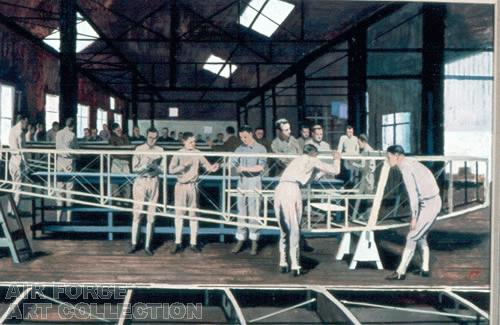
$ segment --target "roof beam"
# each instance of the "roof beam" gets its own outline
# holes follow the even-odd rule
[[[144,83],[152,86],[150,82],[146,79],[144,75],[141,74],[136,65],[135,65],[113,44],[112,40],[108,38],[100,28],[92,21],[83,8],[77,5],[78,10],[80,13],[95,30],[99,35],[100,37],[106,44],[115,54],[118,58],[127,64],[129,70],[134,73],[135,72],[138,76]],[[161,98],[161,94],[158,93],[155,95]]]
[[[309,53],[296,63],[292,65],[280,74],[267,82],[261,87],[251,92],[239,101],[239,105],[243,106],[251,100],[258,96],[263,92],[269,90],[274,86],[296,74],[299,69],[305,67],[314,61],[330,51],[332,47],[344,41],[348,40],[351,35],[359,28],[365,28],[402,8],[406,4],[402,3],[392,3],[384,6],[368,17],[357,23],[348,27],[336,37],[327,42],[323,45]]]
[[[266,62],[271,62],[270,58],[269,58],[263,54],[256,50],[227,31],[223,28],[214,24],[211,20],[195,11],[195,10],[186,5],[183,5],[183,8],[191,13],[211,26],[220,31],[225,35],[234,40],[239,44],[240,44],[249,51],[262,59]]]
[[[30,41],[35,45],[59,60],[60,54],[52,48],[46,44],[40,39],[36,37],[28,31],[19,25],[11,19],[0,13],[0,23],[18,35]],[[77,67],[77,71],[90,80],[98,85],[104,90],[117,97],[124,99],[127,99],[124,95],[101,81],[89,72],[84,69]]]
[[[171,0],[170,7],[170,36],[171,42],[170,40],[169,55],[169,85],[172,89],[176,87],[177,79],[177,66],[176,68],[177,62],[176,58],[178,43],[178,37],[177,32],[179,25],[179,13],[177,4],[177,0]]]

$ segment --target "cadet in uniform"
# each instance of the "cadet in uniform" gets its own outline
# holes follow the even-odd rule
[[[19,206],[20,198],[20,194],[19,192],[21,188],[20,184],[26,171],[27,165],[26,160],[23,153],[17,152],[19,153],[12,153],[10,157],[9,166],[9,173],[11,177],[12,182],[19,183],[13,185],[14,199],[16,206]],[[18,122],[10,129],[9,136],[9,148],[12,150],[22,150],[25,146],[25,131],[28,124],[28,120],[26,116],[18,116]],[[11,212],[9,207],[9,213]]]
[[[289,264],[287,258],[287,239],[289,243],[288,250],[291,267],[294,276],[301,276],[300,255],[299,243],[300,241],[300,227],[302,216],[302,197],[300,186],[304,186],[318,173],[336,175],[340,172],[340,153],[333,153],[334,160],[333,165],[324,163],[317,157],[318,151],[315,146],[309,144],[304,146],[304,154],[294,159],[284,171],[279,183],[275,191],[274,209],[280,225],[280,239],[279,243],[280,257],[280,272],[283,273],[289,272]]]
[[[198,205],[198,180],[200,164],[206,170],[210,172],[214,172],[218,170],[219,166],[218,164],[211,165],[206,158],[202,156],[189,155],[185,156],[179,156],[175,155],[172,159],[169,166],[169,173],[177,176],[177,182],[174,189],[176,211],[175,228],[175,244],[170,251],[173,255],[181,250],[182,233],[183,225],[183,217],[186,213],[191,217],[196,216],[196,212],[192,210],[187,211],[181,208],[185,207],[193,209],[197,209]],[[177,152],[186,153],[199,153],[200,151],[196,149],[196,144],[194,134],[190,132],[183,133],[183,147]],[[201,251],[197,244],[198,220],[189,220],[191,233],[190,240],[190,249],[197,253]]]
[[[303,153],[304,145],[305,147],[305,142],[309,139],[310,139],[311,134],[310,133],[310,126],[307,124],[302,124],[300,128],[300,136],[297,140],[299,144],[300,152],[301,153]]]
[[[411,217],[410,230],[406,239],[406,245],[403,252],[400,264],[396,271],[385,279],[389,280],[405,280],[407,268],[415,252],[417,244],[422,252],[422,264],[421,269],[417,271],[419,275],[426,277],[430,276],[429,260],[430,256],[430,252],[427,241],[427,236],[441,209],[442,202],[439,193],[440,191],[434,176],[430,170],[421,163],[414,159],[405,157],[404,149],[399,145],[389,146],[387,150],[388,161],[391,167],[398,167],[401,173],[408,195],[411,211]]]
[[[56,133],[56,150],[61,150],[65,151],[72,150],[77,148],[77,139],[74,132],[75,124],[73,118],[68,118],[65,122],[65,128],[64,128]],[[71,173],[75,168],[75,163],[73,155],[68,153],[60,153],[62,154],[57,154],[56,171],[59,172]],[[56,185],[59,190],[56,195],[56,197],[60,198],[64,196],[69,200],[70,200],[72,196],[69,192],[65,194],[59,191],[67,190],[65,191],[72,191],[74,184],[72,180],[64,182],[59,181]],[[56,214],[57,222],[61,221],[63,201],[61,200],[57,200],[58,209]],[[66,212],[67,221],[71,221],[71,209]],[[70,201],[65,204],[69,207],[72,205]]]
[[[348,125],[346,127],[346,133],[340,137],[337,150],[341,153],[345,155],[354,156],[359,155],[360,150],[359,146],[358,139],[354,134],[354,130],[352,126]],[[347,180],[350,184],[354,185],[354,180],[356,176],[356,169],[353,164],[353,161],[345,160],[343,165],[346,170],[348,175]]]
[[[60,127],[59,122],[53,122],[52,124],[52,128],[48,131],[46,137],[47,137],[47,141],[51,142],[55,142],[57,132],[58,132]]]
[[[376,164],[375,160],[363,160],[358,163],[354,162],[352,163],[354,168],[357,168],[360,174],[360,181],[357,188],[359,190],[359,194],[373,194],[375,191],[375,176]],[[360,134],[358,141],[360,152],[362,156],[370,156],[370,154],[374,152],[374,149],[369,145],[367,136],[364,134]],[[353,210],[352,217],[353,219],[357,219],[359,208],[362,200],[357,199]],[[363,215],[358,219],[366,219],[369,209],[367,209]]]
[[[323,128],[320,124],[314,124],[311,129],[311,138],[305,141],[305,144],[311,144],[315,146],[317,148],[318,152],[330,152],[331,148],[329,144],[325,141],[323,141],[323,135],[324,137]]]
[[[131,235],[131,247],[128,254],[134,253],[138,248],[138,233],[142,210],[146,202],[149,204],[147,208],[147,224],[146,239],[144,249],[148,255],[154,255],[150,248],[153,231],[153,226],[155,215],[155,204],[157,203],[159,194],[159,175],[162,171],[161,166],[163,166],[163,148],[156,145],[159,136],[158,131],[154,128],[150,128],[147,132],[146,143],[136,147],[132,162],[132,171],[139,174],[135,179],[133,185],[133,217]],[[145,153],[159,153],[157,154],[142,154]]]
[[[278,119],[275,124],[276,129],[278,132],[278,136],[272,141],[271,146],[273,153],[291,154],[295,154],[295,155],[300,153],[300,147],[298,142],[291,134],[291,129],[289,121],[285,119]],[[290,162],[293,159],[287,158],[281,158],[276,161],[276,175],[279,176]]]
[[[111,155],[111,172],[119,174],[130,174],[130,157],[126,155]],[[123,133],[122,129],[118,123],[112,123],[111,127],[112,133],[109,140],[109,144],[115,146],[124,146],[130,144],[129,139],[127,135]],[[112,196],[115,197],[130,198],[130,186],[128,183],[128,179],[122,184],[112,184]]]
[[[241,156],[232,160],[232,164],[237,170],[239,176],[237,190],[248,191],[240,194],[237,199],[237,204],[239,215],[244,216],[256,217],[259,213],[259,199],[258,194],[253,191],[262,189],[262,176],[266,163],[266,157],[249,157]],[[242,153],[263,154],[267,153],[265,147],[255,141],[252,132],[252,127],[245,125],[239,129],[239,136],[243,144],[236,149],[235,153]],[[233,255],[240,252],[247,237],[247,229],[252,243],[250,255],[257,255],[258,251],[258,232],[256,228],[250,228],[242,226],[238,226],[236,234],[237,243],[232,250]],[[244,218],[238,218],[238,222],[250,224],[258,224],[258,221]]]

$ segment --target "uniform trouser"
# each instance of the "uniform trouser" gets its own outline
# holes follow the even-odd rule
[[[130,198],[130,186],[127,181],[123,184],[111,184],[112,190],[112,197]],[[113,159],[111,166],[111,172],[113,173],[126,174],[130,174],[130,169],[129,162],[126,160],[117,159]]]
[[[147,207],[147,226],[145,247],[148,248],[151,242],[156,208],[153,206],[157,203],[159,194],[159,181],[158,177],[150,177],[138,176],[133,183],[133,198],[134,202],[133,207],[133,217],[131,235],[131,242],[133,246],[137,245],[139,226],[141,219],[142,210],[146,202],[150,204]]]
[[[12,188],[14,195],[14,201],[17,207],[19,206],[21,185],[19,184],[22,182],[24,165],[21,155],[15,154],[11,156],[9,163],[9,173],[12,181],[18,184],[13,184]]]
[[[417,244],[419,246],[422,252],[422,270],[427,271],[429,270],[429,263],[430,253],[427,241],[427,236],[441,209],[441,199],[439,195],[436,195],[435,197],[421,201],[420,203],[419,212],[415,228],[408,233],[405,246],[400,264],[397,270],[398,274],[405,274],[409,264],[414,255]]]
[[[287,257],[287,251],[289,255],[292,270],[296,270],[300,269],[300,227],[302,216],[302,198],[301,191],[297,183],[291,182],[280,182],[275,191],[274,207],[276,216],[278,217],[280,228],[280,239],[279,243],[280,259],[280,266],[288,266]],[[288,242],[288,251],[287,248],[287,240]]]
[[[179,208],[185,207],[193,209],[197,209],[197,201],[198,197],[197,184],[193,182],[190,183],[176,183],[174,191],[176,211],[175,226],[175,243],[180,244],[182,240],[183,221],[182,216],[187,214],[191,217],[196,217],[196,212],[191,210],[187,211]],[[191,245],[197,245],[198,221],[196,220],[189,220],[190,230],[191,230],[190,241]]]
[[[69,208],[72,204],[70,201],[73,196],[69,193],[63,193],[59,191],[73,191],[74,181],[60,182],[59,180],[56,184],[57,189],[59,190],[56,195],[56,198],[60,198],[64,197],[68,200],[66,204]],[[74,161],[70,158],[58,157],[56,164],[56,170],[59,172],[69,172],[67,173],[73,172],[74,168]],[[62,211],[60,208],[57,211],[57,221],[61,221]],[[56,203],[58,207],[62,207],[64,204],[62,200],[58,199]],[[71,211],[67,211],[67,217],[68,221],[71,221]]]
[[[260,175],[255,177],[240,177],[238,185],[238,190],[251,191],[251,192],[240,193],[237,198],[237,207],[240,216],[248,216],[254,218],[259,215],[259,211],[260,201],[258,193],[255,192],[256,189],[260,191],[262,187]],[[240,241],[247,239],[247,229],[248,231],[250,240],[258,240],[259,235],[258,233],[258,229],[253,227],[237,226],[236,239]],[[238,223],[250,224],[254,225],[259,224],[258,220],[246,218],[238,218]]]

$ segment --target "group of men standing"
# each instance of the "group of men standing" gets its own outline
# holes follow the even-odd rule
[[[308,127],[301,127],[301,138],[295,139],[291,134],[290,123],[283,118],[276,122],[277,136],[270,145],[272,152],[300,155],[292,159],[287,157],[279,158],[276,163],[280,180],[275,190],[274,209],[280,228],[279,248],[280,252],[279,270],[283,273],[291,272],[295,277],[302,274],[300,263],[300,228],[303,211],[301,187],[324,175],[338,175],[341,170],[341,153],[348,155],[367,154],[372,150],[365,135],[355,137],[351,126],[346,128],[346,134],[339,139],[338,151],[331,152],[329,144],[323,140],[323,128],[313,124],[309,137]],[[422,251],[423,260],[419,275],[429,277],[429,249],[426,237],[440,210],[441,204],[437,183],[429,169],[414,159],[406,158],[402,146],[395,145],[387,148],[389,165],[400,169],[409,197],[412,214],[410,230],[400,265],[395,273],[387,277],[388,280],[404,280],[407,268],[418,244]],[[241,252],[248,237],[251,242],[250,255],[257,255],[259,234],[257,227],[259,212],[260,192],[262,188],[262,177],[266,169],[266,147],[256,139],[252,128],[246,125],[237,130],[240,143],[235,150],[236,155],[231,159],[230,168],[234,168],[238,177],[237,191],[238,223],[236,234],[237,243],[232,250],[233,255]],[[183,146],[170,161],[168,172],[176,176],[175,195],[175,242],[170,252],[176,255],[181,249],[181,239],[183,224],[186,214],[191,229],[190,248],[195,252],[201,252],[197,242],[198,223],[196,216],[198,205],[198,186],[199,170],[201,166],[208,172],[216,172],[220,166],[209,162],[196,148],[196,137],[190,132],[184,132],[182,140]],[[160,190],[159,175],[163,172],[166,165],[163,148],[156,144],[160,134],[155,128],[149,128],[144,143],[136,147],[132,160],[132,172],[136,173],[132,189],[133,201],[133,215],[130,254],[138,250],[139,226],[144,206],[147,206],[147,229],[144,249],[147,254],[152,255],[151,244],[156,207]],[[14,150],[10,155],[9,172],[12,180],[15,203],[19,204],[21,182],[27,167],[25,156],[20,150],[24,148],[24,135],[28,120],[22,115],[9,132],[9,147]],[[71,117],[65,121],[65,127],[56,133],[55,139],[57,151],[56,171],[70,173],[75,169],[75,157],[70,152],[78,147],[74,130],[76,122]],[[345,161],[344,168],[367,170],[362,177],[362,191],[374,191],[373,161],[365,160],[360,163]],[[63,192],[69,205],[71,201],[72,181],[57,180],[57,221],[62,219]],[[130,174],[129,158],[125,156],[115,156],[112,161],[112,173]],[[110,143],[117,145],[129,144],[128,137],[122,131],[119,125],[114,123]],[[318,153],[330,151],[334,163],[323,162],[318,157]],[[71,221],[71,209],[67,209],[67,219]],[[127,197],[128,193],[116,194]]]

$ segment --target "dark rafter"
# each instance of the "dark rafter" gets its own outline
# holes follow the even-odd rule
[[[177,58],[176,58],[178,43],[178,37],[177,32],[179,25],[179,13],[177,4],[177,0],[171,0],[170,11],[170,36],[171,42],[170,40],[169,55],[169,70],[170,76],[169,81],[169,85],[172,89],[176,87],[177,79]]]
[[[262,59],[266,62],[271,62],[271,60],[266,56],[253,48],[244,42],[243,42],[223,28],[214,24],[211,20],[195,11],[195,10],[186,5],[181,6],[186,10],[194,15],[209,25],[213,27],[218,30],[231,39],[236,41],[249,51]]]
[[[149,86],[153,85],[142,75],[138,69],[136,64],[133,63],[114,45],[112,40],[108,38],[102,30],[92,21],[83,8],[77,6],[79,12],[87,21],[98,34],[101,40],[105,42],[107,45],[115,54],[119,59],[127,64],[128,68],[131,72],[136,73],[140,79],[140,81],[144,83]],[[156,96],[161,99],[165,99],[158,92]]]
[[[40,39],[36,37],[31,33],[19,25],[11,19],[0,13],[0,23],[22,37],[28,40],[37,46],[58,59],[58,61],[60,56],[58,52],[51,47],[46,44]],[[87,78],[95,83],[100,86],[103,90],[107,91],[114,96],[119,98],[126,99],[123,93],[118,92],[117,90],[110,87],[92,74],[84,69],[77,67],[77,71]]]
[[[378,10],[373,14],[354,25],[347,28],[336,37],[318,48],[307,54],[299,61],[288,68],[279,75],[269,81],[258,89],[256,89],[240,100],[240,104],[244,106],[250,101],[271,88],[276,85],[295,75],[300,67],[306,67],[306,66],[330,51],[335,45],[347,40],[357,28],[367,27],[400,9],[404,6],[404,3],[393,3],[385,6]]]

